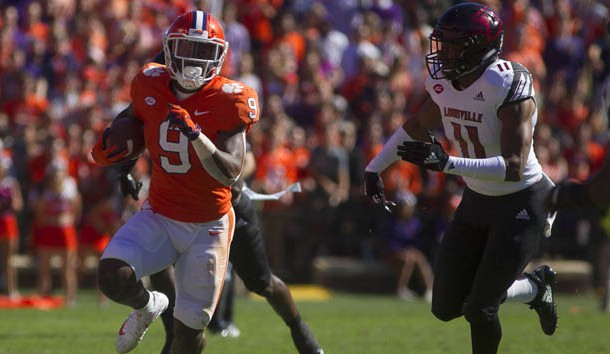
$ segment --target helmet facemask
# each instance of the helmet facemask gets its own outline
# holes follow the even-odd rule
[[[468,39],[463,38],[445,39],[444,32],[435,30],[430,36],[430,52],[426,56],[426,62],[429,73],[433,79],[444,79],[453,80],[465,74],[467,68],[465,62],[465,56],[468,45]]]
[[[481,39],[477,36],[458,37],[447,39],[444,31],[434,30],[430,36],[430,53],[426,55],[426,62],[429,73],[433,79],[441,79],[454,80],[485,67],[498,57],[502,43],[502,35],[498,40],[491,43],[482,43]]]
[[[451,7],[442,15],[430,36],[430,52],[426,57],[427,68],[432,78],[439,79],[456,80],[468,74],[484,69],[497,59],[502,48],[503,36],[503,25],[501,20],[495,13],[485,6],[475,3],[462,3]]]
[[[218,39],[207,38],[207,32],[203,31],[191,30],[191,32],[198,32],[187,35],[178,33],[171,33],[165,36],[163,42],[166,64],[171,76],[180,86],[186,90],[196,90],[200,88],[214,77],[219,74],[228,49],[228,43],[222,40]]]

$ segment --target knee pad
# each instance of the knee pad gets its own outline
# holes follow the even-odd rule
[[[488,323],[493,321],[497,316],[498,308],[490,306],[486,307],[477,306],[466,304],[464,308],[464,315],[466,320],[470,323]]]
[[[275,287],[272,280],[266,281],[259,279],[243,279],[245,285],[247,289],[253,292],[262,297],[266,298],[272,295],[274,292]]]
[[[269,271],[265,272],[255,270],[255,271],[244,272],[238,273],[243,281],[245,286],[248,290],[257,294],[265,298],[273,294],[274,290],[276,286],[273,276]],[[257,267],[252,269],[258,269]]]

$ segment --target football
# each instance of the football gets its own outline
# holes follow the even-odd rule
[[[105,147],[117,146],[117,152],[123,149],[127,150],[127,154],[125,156],[124,160],[131,160],[136,159],[141,156],[145,149],[144,125],[140,120],[133,118],[121,118],[112,122],[108,130],[107,136],[105,138]]]

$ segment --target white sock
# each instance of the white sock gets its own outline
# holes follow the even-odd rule
[[[523,277],[518,279],[511,285],[507,291],[507,297],[506,301],[528,303],[534,300],[536,296],[538,291],[538,287],[536,283],[531,280],[527,277]]]
[[[142,312],[152,312],[154,308],[153,303],[154,305],[153,293],[147,290],[146,290],[149,294],[149,299],[147,305],[142,308],[137,310],[137,311]]]

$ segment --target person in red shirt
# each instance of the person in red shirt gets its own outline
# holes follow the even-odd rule
[[[231,186],[240,176],[244,163],[246,147],[245,134],[259,118],[258,96],[252,88],[219,75],[228,47],[221,25],[213,16],[202,11],[191,11],[176,18],[162,38],[166,65],[151,63],[144,66],[133,80],[131,88],[132,106],[113,122],[135,115],[143,125],[146,146],[152,162],[152,173],[148,198],[140,210],[117,231],[101,257],[98,273],[99,285],[103,293],[113,301],[132,307],[134,311],[120,329],[115,344],[117,352],[126,353],[134,349],[142,338],[151,322],[168,307],[168,297],[162,293],[146,290],[140,279],[175,264],[176,299],[173,311],[175,336],[172,345],[172,353],[201,353],[205,347],[204,330],[213,315],[221,290],[228,263],[229,248],[235,227],[235,217],[231,202]],[[105,131],[93,149],[92,156],[101,165],[128,163],[135,156],[127,155],[128,151],[116,146],[105,146],[110,129]]]
[[[81,215],[82,203],[75,179],[68,175],[67,162],[60,158],[56,158],[47,165],[41,193],[34,200],[34,214],[33,241],[37,252],[38,260],[38,288],[41,294],[50,296],[52,289],[52,279],[50,261],[52,256],[56,255],[60,256],[62,267],[61,271],[66,303],[70,307],[76,304],[77,286],[77,239],[76,224]]]
[[[12,164],[12,159],[7,156],[0,156],[0,266],[2,270],[2,276],[6,282],[6,288],[8,296],[12,298],[18,297],[16,269],[11,264],[10,260],[11,256],[17,252],[19,232],[16,213],[23,209],[23,201],[20,187],[18,182],[13,176],[9,175],[9,170]]]

